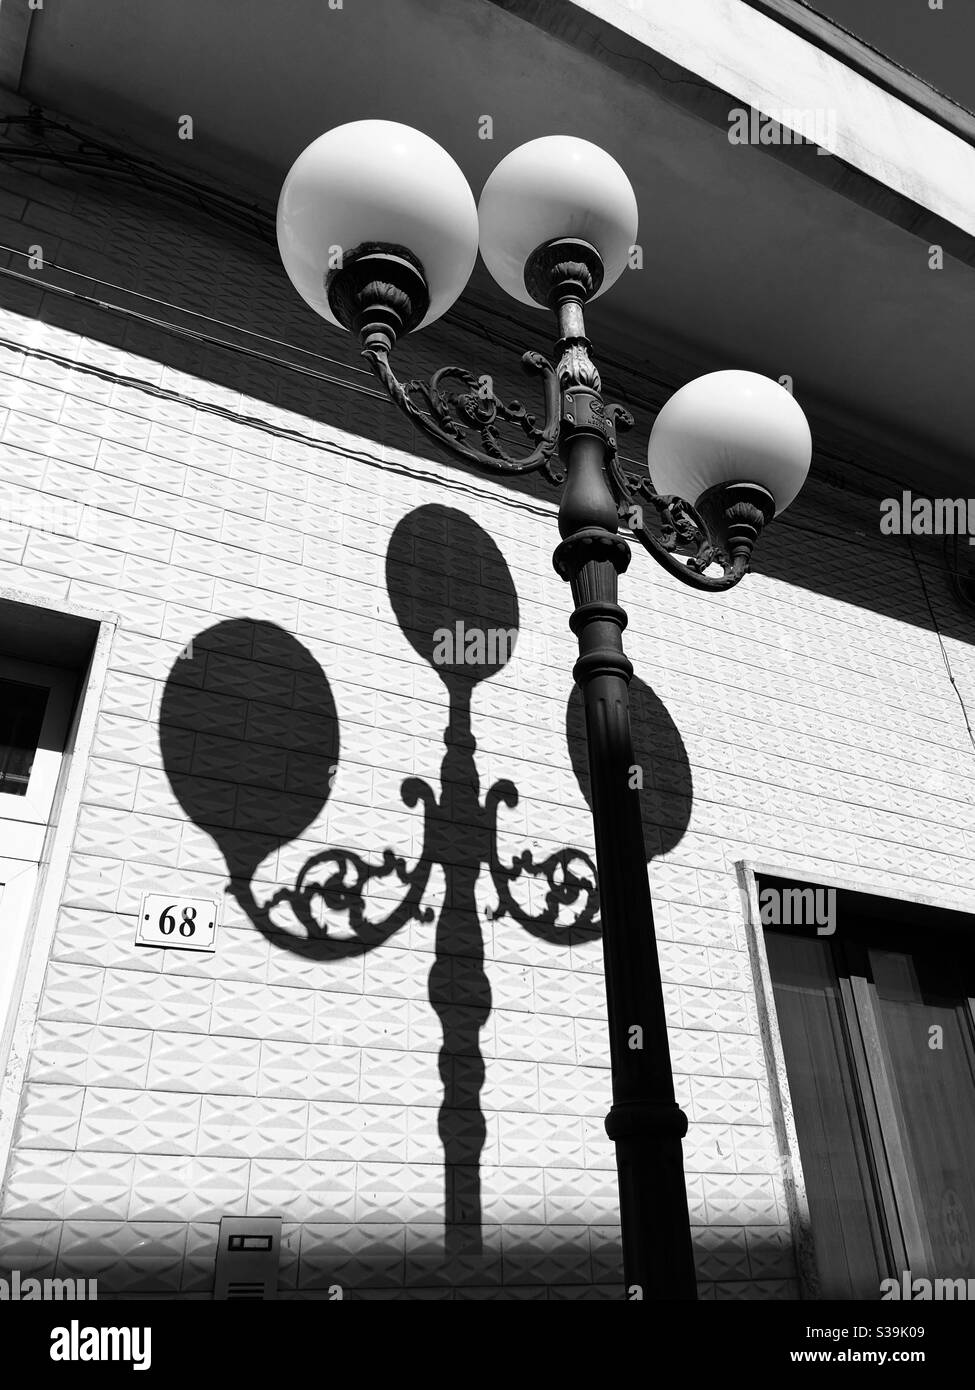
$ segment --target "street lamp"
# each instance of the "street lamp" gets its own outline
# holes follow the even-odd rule
[[[760,531],[795,498],[808,472],[812,441],[804,414],[789,393],[767,377],[744,371],[718,371],[684,385],[660,410],[650,436],[648,478],[633,483],[618,461],[616,434],[634,423],[625,408],[604,404],[584,325],[584,306],[619,279],[636,238],[638,213],[632,186],[616,161],[588,141],[559,135],[530,141],[502,159],[485,184],[478,208],[461,169],[434,141],[410,127],[383,121],[358,121],[326,132],[301,153],[285,180],[278,206],[278,242],[285,270],[306,302],[330,323],[359,334],[363,355],[395,404],[419,429],[455,456],[497,475],[543,472],[563,489],[554,566],[571,587],[579,655],[573,673],[584,695],[602,923],[613,1098],[605,1129],[617,1148],[625,1284],[629,1298],[695,1299],[696,1285],[681,1148],[688,1123],[675,1098],[639,803],[630,775],[634,760],[628,702],[631,667],[621,644],[627,615],[617,602],[617,580],[631,559],[619,520],[669,573],[698,589],[725,590],[742,580]],[[521,358],[526,371],[540,377],[546,406],[542,424],[522,404],[497,398],[489,379],[457,367],[441,368],[426,382],[399,382],[389,361],[397,339],[440,318],[464,291],[479,246],[488,269],[502,288],[520,303],[552,309],[558,324],[557,367],[534,351]],[[509,454],[499,434],[503,423],[519,427],[526,439],[524,454]],[[642,520],[648,504],[660,514],[660,536]],[[695,551],[685,562],[674,554],[679,547]]]

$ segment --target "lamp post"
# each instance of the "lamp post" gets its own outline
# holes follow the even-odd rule
[[[618,580],[632,554],[619,521],[670,574],[700,590],[726,590],[742,580],[759,533],[798,493],[809,467],[812,441],[804,415],[789,393],[770,379],[747,371],[712,372],[677,391],[659,412],[649,439],[649,477],[635,483],[619,463],[615,433],[634,423],[622,406],[605,405],[585,330],[584,307],[620,277],[637,234],[637,204],[631,185],[617,162],[589,141],[557,136],[530,141],[504,158],[487,181],[478,208],[463,173],[445,151],[417,130],[385,121],[360,121],[328,131],[301,153],[285,180],[278,206],[278,241],[286,271],[305,301],[331,324],[358,334],[366,360],[398,409],[454,456],[500,476],[541,471],[562,490],[554,568],[570,584],[579,654],[573,673],[585,702],[595,844],[600,891],[613,1098],[605,1129],[616,1145],[625,1282],[629,1298],[693,1300],[697,1291],[680,1142],[688,1123],[675,1098],[638,796],[631,788],[634,757],[627,696],[632,668],[621,643],[628,616],[618,602]],[[461,295],[473,268],[479,244],[486,265],[503,289],[524,304],[552,309],[558,325],[557,367],[534,351],[523,355],[524,368],[541,379],[545,408],[542,423],[521,404],[496,397],[490,379],[458,367],[441,368],[426,382],[399,382],[389,361],[399,338],[436,320]],[[511,454],[500,437],[504,423],[522,430],[526,452]],[[660,535],[643,521],[647,506],[660,515]],[[695,551],[686,562],[677,557],[678,547]]]

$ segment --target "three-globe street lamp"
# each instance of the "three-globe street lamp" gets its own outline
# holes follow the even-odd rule
[[[460,167],[436,143],[411,127],[371,119],[334,128],[305,148],[286,177],[277,209],[278,242],[286,272],[305,301],[331,324],[359,334],[363,355],[397,407],[422,431],[456,457],[498,475],[542,472],[563,488],[554,566],[571,587],[579,657],[572,672],[584,694],[609,1026],[613,1100],[605,1128],[616,1145],[625,1283],[629,1298],[695,1299],[696,1283],[681,1147],[688,1120],[676,1103],[638,796],[629,783],[634,760],[628,702],[632,667],[621,645],[627,615],[617,602],[617,581],[631,557],[619,520],[669,573],[700,590],[726,590],[743,579],[759,532],[797,495],[810,466],[811,438],[805,416],[788,391],[767,377],[744,371],[717,371],[684,385],[659,410],[648,445],[649,478],[633,484],[618,461],[616,433],[634,423],[622,406],[604,404],[584,325],[584,306],[619,279],[636,239],[638,215],[634,192],[619,163],[590,142],[560,135],[533,140],[502,159],[485,184],[478,207]],[[541,378],[545,405],[543,424],[522,405],[495,397],[490,379],[451,365],[424,382],[399,382],[389,361],[397,339],[439,319],[464,291],[479,249],[492,276],[516,301],[554,310],[559,336],[556,368],[536,351],[524,354],[523,367]],[[523,431],[527,453],[512,456],[501,441],[501,424]],[[647,504],[660,514],[660,536],[642,521]],[[677,548],[696,552],[682,562]]]

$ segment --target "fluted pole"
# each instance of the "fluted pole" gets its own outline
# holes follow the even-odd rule
[[[553,558],[558,573],[570,583],[575,607],[569,622],[580,644],[574,675],[584,695],[596,853],[599,876],[604,964],[610,1041],[613,1103],[605,1127],[616,1145],[626,1297],[649,1300],[696,1300],[696,1282],[681,1145],[688,1121],[676,1103],[650,893],[629,712],[628,687],[633,669],[623,650],[622,633],[628,619],[617,601],[617,578],[629,565],[630,549],[618,532],[618,512],[603,471],[609,443],[598,373],[589,357],[582,306],[593,285],[585,264],[566,263],[552,267],[553,301],[558,313],[562,355],[558,368],[563,392],[561,457],[568,473],[558,519],[562,541]]]

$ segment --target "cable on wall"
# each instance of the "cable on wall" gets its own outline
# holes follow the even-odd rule
[[[953,688],[963,715],[970,742],[975,753],[975,737],[965,702],[952,670],[944,640],[926,584],[922,566],[918,560],[912,540],[908,536],[908,548],[917,570],[924,598],[930,617],[933,629],[937,637],[942,657],[949,680]]]

